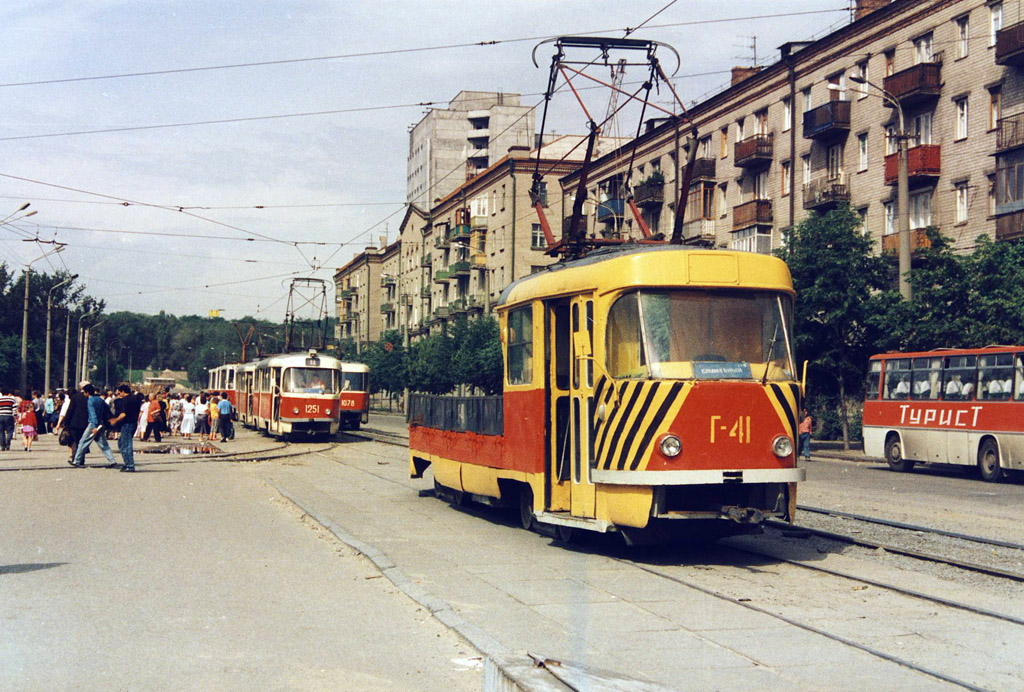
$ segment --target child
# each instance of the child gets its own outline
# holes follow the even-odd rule
[[[23,400],[22,404],[19,411],[19,425],[21,426],[24,448],[25,451],[30,451],[33,443],[37,435],[37,426],[38,424],[31,400]]]

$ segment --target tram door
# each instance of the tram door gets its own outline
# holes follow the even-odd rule
[[[270,371],[271,375],[270,380],[271,404],[270,421],[268,425],[268,430],[274,430],[280,427],[280,417],[279,413],[281,393],[281,367],[273,367]]]
[[[570,319],[570,298],[545,301],[545,364],[549,437],[545,475],[545,511],[569,511],[571,507],[571,419],[571,363],[572,357]]]
[[[593,315],[594,305],[591,295],[573,297],[571,305],[571,342],[573,362],[572,367],[570,429],[570,451],[572,484],[571,489],[571,513],[575,516],[594,518],[595,514],[595,503],[596,489],[590,477],[593,454],[594,379],[593,346]]]

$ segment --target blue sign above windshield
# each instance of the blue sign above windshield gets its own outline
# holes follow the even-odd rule
[[[752,379],[751,368],[749,362],[718,362],[696,361],[693,364],[693,371],[695,379]]]

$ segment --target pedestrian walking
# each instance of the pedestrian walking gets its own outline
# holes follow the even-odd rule
[[[190,439],[192,434],[195,430],[196,425],[195,404],[193,403],[191,394],[186,394],[182,403],[182,417],[180,429],[182,436],[186,439]]]
[[[234,437],[232,421],[232,414],[233,408],[226,392],[223,392],[220,400],[217,406],[219,413],[218,417],[221,442],[225,442]]]
[[[108,462],[108,466],[112,468],[117,465],[109,444],[106,438],[105,431],[113,417],[104,399],[97,394],[95,389],[90,383],[83,387],[83,392],[88,396],[87,403],[87,412],[88,420],[87,425],[71,463],[72,466],[80,467],[84,466],[84,456],[88,452],[90,444],[94,441],[103,453]]]
[[[196,430],[201,440],[206,440],[210,432],[209,421],[209,406],[205,394],[200,394],[197,402],[195,406],[196,422]]]
[[[182,401],[178,394],[172,394],[169,399],[168,405],[169,411],[168,410],[169,435],[174,436],[179,435],[182,421]]]
[[[15,431],[15,412],[16,400],[7,387],[0,383],[0,451],[8,451]]]
[[[32,403],[34,415],[36,422],[36,430],[37,434],[43,434],[47,433],[45,415],[45,399],[40,391],[32,391]]]
[[[802,412],[802,417],[799,426],[799,446],[798,455],[802,453],[806,461],[810,461],[810,442],[813,425],[813,420],[808,410],[804,409]]]
[[[46,428],[48,432],[53,433],[55,428],[57,408],[57,402],[55,393],[51,390],[44,400],[44,419],[46,423]]]
[[[132,392],[129,384],[122,384],[117,387],[114,405],[114,417],[111,422],[115,429],[119,430],[118,444],[119,452],[122,458],[121,472],[135,472],[135,466],[133,445],[134,441],[134,434],[137,427],[142,401],[141,395]]]
[[[155,394],[150,394],[147,412],[147,425],[142,438],[143,441],[148,441],[149,435],[152,433],[156,442],[162,442],[161,433],[164,426],[165,417],[163,412],[162,403]]]
[[[23,447],[25,452],[30,452],[33,443],[37,436],[37,429],[38,423],[36,413],[34,407],[34,400],[27,397],[19,405],[18,425],[23,438]]]
[[[69,392],[58,419],[58,430],[67,430],[66,443],[70,450],[69,464],[73,462],[81,439],[88,425],[88,411],[87,404],[88,398],[82,389],[90,384],[86,379],[79,383],[79,389]],[[85,454],[89,453],[87,448]]]

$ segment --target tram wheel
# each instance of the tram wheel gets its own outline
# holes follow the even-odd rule
[[[519,497],[520,520],[522,528],[527,530],[531,530],[534,524],[533,503],[533,494],[530,485],[523,485],[520,490]]]
[[[1004,473],[1000,465],[998,446],[993,440],[989,439],[984,442],[979,449],[978,462],[978,467],[982,480],[989,482],[998,482],[1003,479]]]
[[[902,455],[902,447],[900,439],[897,435],[893,435],[886,441],[885,451],[886,461],[892,470],[900,472],[906,472],[911,471],[915,461],[904,459]]]
[[[573,527],[562,525],[557,525],[557,535],[560,542],[567,544],[575,543],[578,537],[579,533],[577,529]]]

